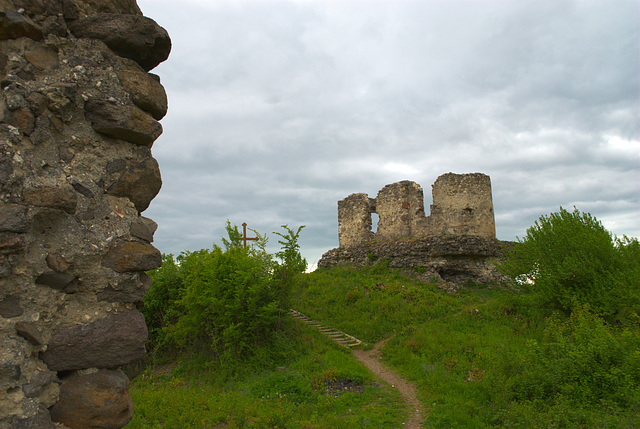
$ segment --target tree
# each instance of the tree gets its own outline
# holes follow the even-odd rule
[[[510,249],[506,250],[507,258],[497,266],[504,273],[514,278],[525,278],[531,283],[529,287],[534,294],[541,298],[544,304],[569,314],[576,305],[588,304],[592,310],[603,315],[615,314],[624,305],[637,305],[640,286],[638,276],[638,267],[640,262],[637,258],[637,240],[617,240],[598,220],[588,213],[581,213],[576,207],[572,213],[561,207],[559,212],[540,217],[527,231],[524,239],[520,240]]]

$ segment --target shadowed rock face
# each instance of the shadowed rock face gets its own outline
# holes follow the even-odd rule
[[[142,358],[147,335],[143,316],[136,310],[151,283],[144,271],[160,266],[161,254],[151,243],[157,224],[141,215],[161,188],[160,166],[152,156],[151,148],[163,129],[158,121],[167,113],[167,97],[158,77],[147,72],[168,57],[171,45],[168,33],[153,20],[143,16],[134,0],[0,0],[0,427],[59,427],[123,427],[133,414],[126,375],[113,369]]]

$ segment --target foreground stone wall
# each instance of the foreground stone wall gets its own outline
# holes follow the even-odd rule
[[[84,428],[88,427],[121,428],[131,419],[133,408],[128,392],[128,378],[119,368],[144,357],[147,332],[142,314],[137,309],[151,281],[143,272],[161,265],[161,253],[151,245],[157,224],[141,215],[161,187],[159,167],[151,153],[152,144],[163,131],[159,121],[167,111],[167,98],[158,77],[148,72],[168,56],[171,46],[168,34],[154,21],[143,16],[134,0],[0,0],[0,247],[0,428]]]
[[[372,240],[390,240],[411,237],[447,235],[470,235],[488,238],[495,238],[495,226],[490,177],[481,173],[461,174],[448,173],[439,177],[432,187],[433,202],[429,216],[425,216],[423,191],[419,184],[411,181],[403,181],[388,185],[379,191],[376,199],[371,199],[365,194],[353,194],[338,202],[339,243],[340,247],[356,246]],[[376,233],[371,230],[371,213],[376,213],[380,216]]]

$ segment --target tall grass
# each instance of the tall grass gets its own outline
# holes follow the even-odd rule
[[[585,309],[571,315],[531,306],[534,301],[529,295],[510,290],[467,287],[456,294],[448,294],[420,281],[411,273],[402,274],[380,265],[363,269],[344,267],[315,272],[307,277],[296,298],[300,311],[369,342],[392,336],[383,351],[386,362],[418,386],[428,415],[423,427],[563,427],[570,428],[593,427],[640,427],[640,332],[638,325],[612,326]]]
[[[427,412],[423,428],[640,428],[640,331],[637,315],[630,315],[627,322],[612,325],[583,308],[570,315],[534,306],[538,301],[523,293],[507,289],[469,286],[452,295],[437,289],[434,285],[418,280],[414,273],[393,271],[382,264],[367,268],[338,267],[305,274],[292,290],[292,307],[325,324],[355,336],[371,345],[380,340],[392,337],[383,349],[383,361],[415,384]],[[288,321],[271,346],[247,359],[220,366],[201,356],[180,356],[178,368],[170,375],[159,375],[150,370],[134,381],[131,389],[136,409],[131,428],[400,428],[407,414],[396,391],[381,384],[353,358],[349,351],[336,345],[302,322]],[[358,387],[350,390],[340,389],[345,386]]]

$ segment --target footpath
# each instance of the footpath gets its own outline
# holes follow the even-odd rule
[[[289,314],[317,328],[322,333],[338,344],[351,349],[354,356],[381,380],[397,390],[402,396],[409,412],[409,416],[403,427],[406,429],[419,429],[423,420],[423,406],[417,398],[417,390],[414,385],[384,365],[381,361],[381,349],[390,338],[377,342],[372,350],[368,350],[354,349],[363,342],[350,335],[340,331],[329,328],[295,310],[290,310]]]

